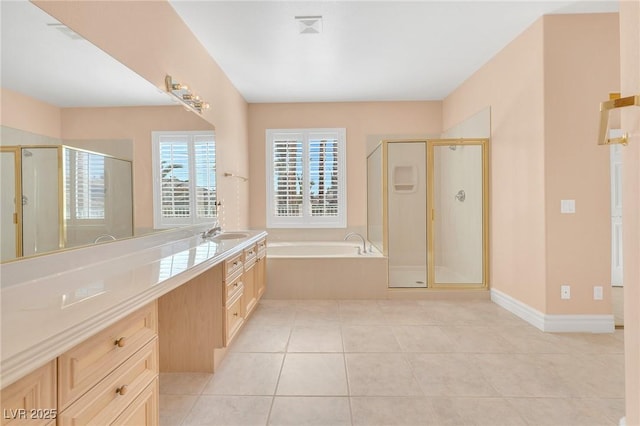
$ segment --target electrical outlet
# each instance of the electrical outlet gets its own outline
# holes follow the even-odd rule
[[[566,299],[564,300],[570,299],[570,285],[562,285],[561,288],[561,299]]]
[[[603,300],[603,287],[601,286],[594,286],[593,289],[593,299],[596,300]]]

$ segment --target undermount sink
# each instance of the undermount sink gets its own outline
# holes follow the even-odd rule
[[[249,235],[248,233],[238,232],[224,232],[222,233],[217,235],[211,238],[214,240],[222,240],[239,239],[248,237]]]

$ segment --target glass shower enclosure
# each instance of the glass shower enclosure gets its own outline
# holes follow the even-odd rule
[[[132,162],[107,155],[62,145],[24,146],[0,146],[0,157],[2,167],[0,241],[0,262],[24,256],[28,256],[95,243],[106,237],[110,240],[133,236]]]
[[[368,239],[389,258],[389,288],[487,288],[488,269],[488,139],[441,139],[437,140],[384,140],[367,158],[368,187]]]

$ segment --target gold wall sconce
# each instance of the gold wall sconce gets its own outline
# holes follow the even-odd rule
[[[173,96],[183,105],[187,108],[201,115],[202,111],[208,109],[210,105],[192,92],[187,85],[175,82],[169,74],[165,78],[166,91]]]
[[[628,134],[624,133],[621,137],[615,138],[608,138],[608,132],[609,114],[610,110],[630,106],[640,106],[640,95],[630,96],[622,98],[620,97],[620,93],[611,93],[609,96],[609,100],[600,103],[600,109],[601,113],[600,118],[600,124],[598,140],[598,145],[606,145],[617,144],[628,145]]]

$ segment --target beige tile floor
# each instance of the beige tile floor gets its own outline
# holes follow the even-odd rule
[[[543,333],[489,301],[295,301],[263,300],[236,339],[215,375],[166,373],[160,375],[160,413],[162,425],[367,425],[479,425],[594,426],[617,425],[624,412],[623,334],[619,329],[613,334],[559,334]]]

